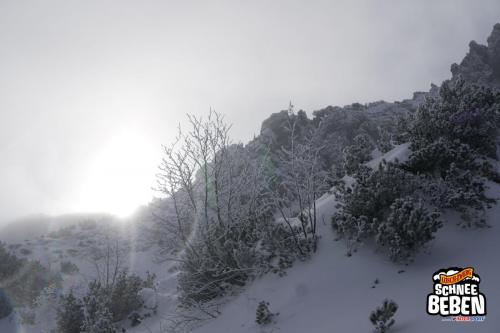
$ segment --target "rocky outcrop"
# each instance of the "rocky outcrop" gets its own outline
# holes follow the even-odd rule
[[[451,67],[451,71],[453,76],[452,80],[463,79],[469,82],[484,85],[500,88],[500,24],[497,23],[494,27],[492,32],[487,41],[487,46],[479,44],[472,40],[469,45],[470,50],[460,64],[453,64]]]

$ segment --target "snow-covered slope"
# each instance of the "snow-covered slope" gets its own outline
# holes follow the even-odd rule
[[[318,228],[321,238],[318,252],[308,261],[295,264],[284,277],[268,275],[253,282],[245,291],[223,307],[221,315],[195,331],[196,333],[245,332],[251,333],[269,332],[303,333],[370,332],[374,329],[368,319],[369,314],[386,298],[394,299],[399,305],[393,332],[499,332],[500,320],[497,315],[500,308],[500,290],[498,286],[500,271],[497,255],[500,251],[500,228],[497,221],[500,214],[500,206],[495,206],[488,213],[488,221],[491,227],[482,229],[463,229],[456,226],[457,217],[445,216],[446,223],[425,253],[420,253],[410,266],[400,266],[391,262],[372,245],[363,246],[351,257],[347,257],[344,241],[337,241],[330,225],[330,218],[335,210],[335,202],[332,195],[326,195],[319,199],[317,205],[322,221]],[[487,298],[488,314],[484,322],[444,322],[440,318],[426,314],[426,298],[433,288],[432,275],[436,270],[451,266],[474,267],[482,279],[480,288]],[[262,327],[255,323],[255,314],[258,303],[263,300],[269,302],[270,311],[280,313],[274,324]],[[490,194],[496,197],[500,196],[500,185],[490,183]],[[386,154],[386,159],[403,153],[406,148],[401,146]],[[375,279],[380,280],[378,284],[373,283]]]
[[[363,245],[352,257],[347,257],[344,241],[335,241],[335,235],[330,224],[331,216],[336,211],[334,195],[326,194],[317,201],[319,216],[318,231],[321,237],[317,253],[305,262],[297,262],[283,277],[273,274],[269,274],[250,283],[241,294],[227,299],[221,310],[222,314],[198,328],[194,333],[251,333],[274,332],[298,333],[371,332],[373,328],[368,319],[369,313],[386,298],[394,299],[399,305],[393,332],[498,332],[500,321],[497,315],[500,307],[500,290],[497,285],[500,268],[496,257],[500,250],[500,228],[497,221],[500,214],[500,208],[497,204],[488,213],[488,222],[491,227],[482,229],[463,229],[456,225],[457,218],[451,215],[445,217],[446,222],[426,251],[417,256],[415,262],[408,266],[400,266],[391,262],[371,244]],[[482,279],[480,288],[487,298],[488,314],[484,322],[469,323],[443,322],[440,317],[429,316],[426,312],[426,295],[432,291],[432,275],[439,268],[473,266]],[[148,295],[147,303],[158,304],[158,315],[148,318],[139,326],[132,328],[127,325],[127,332],[164,332],[167,317],[176,310],[176,273],[168,272],[168,264],[157,265],[153,259],[154,249],[146,247],[135,229],[128,225],[117,225],[114,234],[117,238],[130,245],[127,264],[133,272],[142,275],[147,271],[156,272],[159,278],[158,292]],[[70,260],[79,266],[80,272],[75,275],[63,275],[65,289],[79,284],[83,285],[92,275],[92,264],[86,255],[86,248],[104,242],[102,230],[78,226],[67,230],[63,236],[57,234],[34,239],[24,243],[16,251],[29,247],[33,254],[27,255],[57,270],[61,260]],[[0,321],[0,333],[41,332],[51,323],[42,323],[22,327],[14,314]],[[280,313],[273,324],[263,327],[255,324],[255,313],[258,303],[263,300],[269,302],[270,311]],[[366,164],[375,168],[381,160],[404,160],[408,153],[408,145],[401,145]],[[490,195],[500,198],[500,185],[490,184]]]
[[[369,167],[373,169],[378,168],[379,164],[384,160],[387,162],[397,162],[402,163],[406,162],[409,156],[410,156],[409,143],[405,143],[398,145],[384,155],[377,157],[366,163],[365,164]]]
[[[18,243],[12,242],[8,243],[8,248],[19,257],[38,261],[54,273],[62,278],[62,289],[57,291],[58,295],[71,289],[80,297],[87,289],[88,283],[96,278],[98,273],[96,265],[103,269],[103,261],[95,259],[94,254],[100,250],[105,250],[108,245],[114,250],[116,245],[119,249],[122,263],[120,267],[144,278],[148,272],[156,275],[159,292],[147,293],[145,305],[150,304],[152,309],[157,303],[160,311],[169,312],[176,306],[175,299],[176,288],[175,275],[169,272],[170,263],[156,263],[157,248],[145,239],[143,233],[134,221],[126,221],[111,218],[104,220],[84,220],[79,223],[76,222],[65,227]],[[58,297],[45,301],[49,303],[31,309],[16,309],[16,311],[29,311],[35,314],[35,324],[21,324],[22,320],[18,313],[14,313],[10,316],[0,320],[0,333],[33,333],[48,332],[55,327],[55,316]],[[78,266],[78,271],[69,273],[62,272],[61,267],[62,262],[69,262]],[[131,321],[127,320],[120,325],[128,329]]]

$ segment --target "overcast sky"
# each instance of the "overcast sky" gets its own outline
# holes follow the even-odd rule
[[[290,100],[298,107],[309,112],[328,106],[382,100],[392,101],[407,98],[416,90],[427,90],[431,82],[438,83],[449,77],[450,63],[461,61],[467,50],[470,39],[484,43],[494,24],[500,20],[500,1],[227,1],[137,1],[86,0],[36,1],[0,0],[0,222],[32,213],[55,214],[78,211],[108,211],[123,215],[151,198],[155,172],[161,155],[160,145],[169,141],[177,124],[184,121],[186,113],[206,114],[211,107],[224,114],[233,125],[233,138],[246,141],[259,131],[261,121],[271,113],[286,108]]]

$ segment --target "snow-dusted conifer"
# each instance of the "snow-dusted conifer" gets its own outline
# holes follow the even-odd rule
[[[61,298],[57,313],[57,326],[58,332],[71,333],[80,333],[84,318],[83,304],[82,304],[81,300],[75,297],[71,290],[67,295],[61,297]]]
[[[84,315],[85,317],[80,330],[84,333],[115,333],[115,329],[113,323],[112,314],[109,309],[109,298],[106,294],[106,290],[98,282],[92,282],[89,286],[89,293],[83,298],[84,310]]]
[[[392,318],[398,309],[398,305],[392,300],[385,299],[381,307],[377,307],[377,309],[371,313],[369,318],[371,322],[375,327],[376,332],[380,333],[384,333],[388,331],[394,324],[395,320]]]
[[[412,194],[416,188],[416,180],[414,175],[402,169],[399,165],[382,161],[378,168],[374,171],[367,167],[362,167],[356,176],[356,182],[352,184],[352,188],[340,186],[337,193],[340,209],[334,214],[332,222],[334,228],[340,236],[356,242],[376,233],[380,222],[384,220],[390,207],[395,199]]]
[[[388,129],[381,127],[380,127],[378,133],[379,131],[379,137],[378,137],[376,145],[379,150],[383,153],[385,153],[391,150],[394,146],[392,142],[392,136]]]
[[[380,244],[389,248],[392,260],[401,262],[405,262],[411,259],[420,249],[424,244],[433,239],[434,234],[442,224],[438,219],[439,214],[435,212],[429,214],[420,201],[416,202],[415,198],[408,197],[398,199],[391,205],[388,217],[379,224],[375,239]]]
[[[260,325],[265,325],[270,324],[273,320],[273,318],[277,315],[276,313],[272,313],[269,308],[269,302],[261,301],[258,305],[256,311],[256,323]]]
[[[375,147],[372,142],[369,136],[365,134],[359,134],[353,139],[354,143],[351,145],[344,148],[343,155],[343,168],[346,174],[351,175],[355,174],[358,171],[361,164],[369,160],[371,156],[371,153]]]
[[[496,158],[496,142],[500,124],[500,92],[481,86],[472,85],[460,80],[444,82],[439,91],[439,95],[431,96],[408,120],[407,130],[412,152],[406,164],[407,169],[414,173],[425,175],[424,192],[428,192],[436,206],[443,208],[452,208],[461,213],[465,221],[470,225],[472,220],[480,225],[484,224],[478,212],[483,211],[493,200],[485,195],[485,177],[496,181],[500,179],[498,173],[490,163],[491,158]]]

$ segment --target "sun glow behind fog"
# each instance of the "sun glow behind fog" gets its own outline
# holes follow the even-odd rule
[[[96,153],[91,160],[87,173],[83,175],[75,211],[98,212],[106,212],[124,218],[134,212],[137,207],[150,201],[153,195],[154,176],[158,162],[158,155],[154,145],[149,142],[143,136],[136,133],[129,133],[123,131],[113,137],[101,147],[96,147]]]

